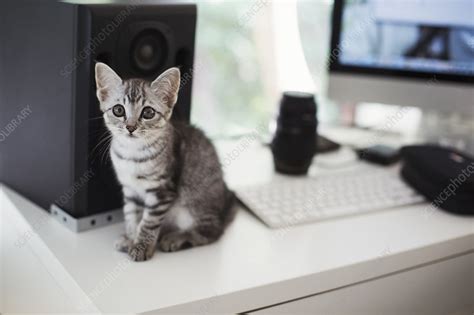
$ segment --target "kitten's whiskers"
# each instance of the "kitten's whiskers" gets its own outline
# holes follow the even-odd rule
[[[110,132],[106,131],[102,137],[103,137],[91,151],[90,155],[93,159],[94,162],[95,160],[94,153],[98,153],[101,163],[102,161],[101,155],[105,152],[103,151],[107,152],[110,147],[111,140],[113,136]],[[100,146],[102,146],[102,150],[99,149],[101,149]],[[109,143],[106,142],[109,141]],[[106,150],[103,149],[106,148]],[[98,150],[100,151],[95,151]]]

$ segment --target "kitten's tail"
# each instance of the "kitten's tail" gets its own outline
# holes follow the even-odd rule
[[[236,196],[234,192],[226,188],[226,200],[223,211],[222,212],[222,220],[224,224],[224,227],[227,227],[233,220],[238,209],[237,204],[237,200]]]

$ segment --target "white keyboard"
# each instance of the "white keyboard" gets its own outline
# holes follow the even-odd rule
[[[316,176],[298,177],[275,175],[271,182],[255,186],[250,186],[236,189],[237,197],[267,225],[273,228],[281,228],[325,219],[375,211],[422,202],[424,198],[403,182],[399,175],[398,168],[386,168],[365,164],[361,164],[349,169],[320,174]]]

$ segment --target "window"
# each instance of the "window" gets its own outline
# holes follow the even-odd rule
[[[320,0],[281,0],[277,1],[263,0],[223,0],[219,1],[198,1],[198,14],[192,112],[192,122],[204,129],[211,136],[225,136],[248,132],[257,127],[268,126],[274,116],[281,93],[287,90],[322,92],[327,77],[325,61],[329,44],[329,26],[331,2]],[[305,53],[310,57],[306,60]]]

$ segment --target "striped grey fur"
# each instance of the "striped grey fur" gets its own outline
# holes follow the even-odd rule
[[[105,122],[112,135],[112,141],[110,153],[117,177],[123,187],[126,234],[116,242],[116,249],[127,252],[132,260],[139,261],[150,259],[154,253],[157,243],[162,251],[175,251],[187,247],[208,244],[218,239],[233,216],[232,207],[234,196],[227,188],[215,149],[203,132],[196,128],[187,124],[170,120],[179,89],[180,75],[178,68],[172,68],[166,71],[151,83],[138,79],[122,80],[111,68],[99,62],[96,66],[97,93]],[[146,118],[144,108],[152,108],[153,118]],[[116,104],[123,107],[123,115],[115,110]]]

